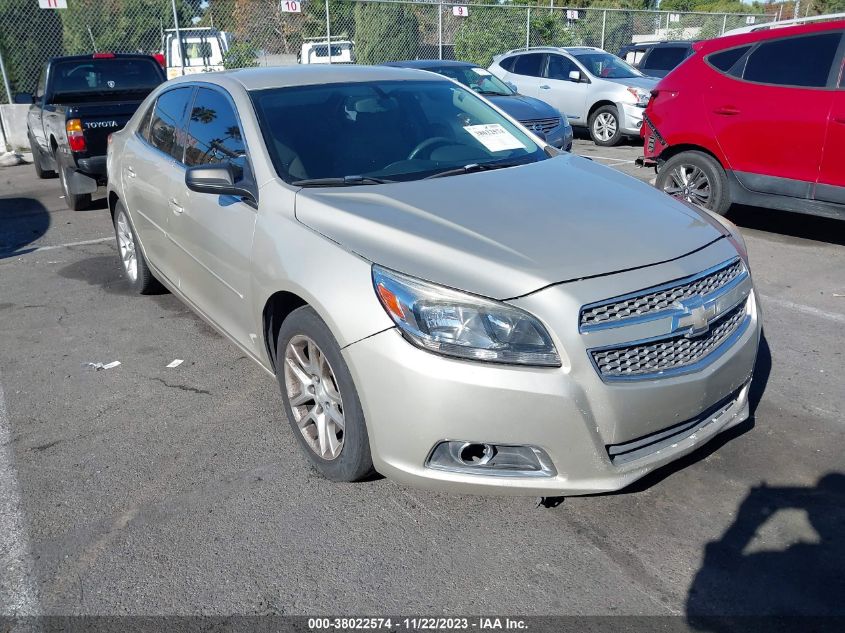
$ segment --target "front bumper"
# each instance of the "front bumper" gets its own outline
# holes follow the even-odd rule
[[[548,132],[545,137],[546,142],[558,149],[565,151],[570,151],[573,143],[573,131],[570,125],[563,123],[562,124]]]
[[[643,116],[645,108],[633,104],[625,103],[620,103],[616,105],[620,115],[620,123],[622,133],[628,135],[640,135],[640,131],[643,124]]]
[[[356,383],[368,425],[373,458],[378,471],[403,483],[464,493],[536,495],[551,496],[586,494],[621,489],[657,468],[675,460],[748,417],[748,388],[756,357],[760,328],[757,311],[753,308],[750,323],[729,350],[698,372],[674,377],[617,384],[603,383],[590,363],[577,330],[556,342],[564,358],[563,367],[555,369],[528,368],[468,362],[441,357],[413,347],[394,328],[344,348],[344,355]],[[500,476],[438,470],[425,465],[435,446],[444,441],[477,442],[508,446],[531,446],[545,452],[553,466],[551,476]],[[514,302],[538,315],[548,314],[542,307],[555,306],[558,311],[577,314],[578,307],[606,291],[607,284],[641,288],[677,277],[678,261],[616,276],[602,283],[578,282],[565,289],[554,287]],[[626,459],[614,458],[614,447],[637,446],[639,438],[659,436],[662,430],[680,427],[688,429]],[[725,239],[687,258],[687,269],[703,269],[728,253]],[[573,331],[555,322],[553,333]],[[709,410],[708,417],[695,424],[696,417]]]

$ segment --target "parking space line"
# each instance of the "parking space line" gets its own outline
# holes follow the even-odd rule
[[[617,158],[599,156],[588,154],[577,154],[583,157],[602,160],[607,161],[614,161],[620,163],[634,163],[635,161],[633,160]]]
[[[793,302],[788,300],[761,294],[761,297],[764,301],[764,309],[766,303],[774,304],[783,308],[824,319],[830,320],[839,323],[845,324],[845,314],[826,311],[810,306]]]
[[[2,384],[0,384],[0,616],[38,616],[39,606],[34,583],[32,561],[26,527],[23,517],[19,488],[13,462],[11,445],[11,425],[6,408]]]
[[[108,236],[110,237],[105,237],[68,243],[63,244],[42,246],[29,249],[21,249],[20,256],[35,253],[57,249],[94,244],[115,240],[115,236]],[[16,252],[14,250],[10,251],[0,251],[0,256],[5,256],[12,255]]]

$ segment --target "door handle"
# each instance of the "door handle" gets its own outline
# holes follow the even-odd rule
[[[136,177],[136,174],[134,170],[131,166],[127,166],[125,172],[126,170],[126,173],[127,177],[131,179]]]
[[[732,106],[721,106],[714,109],[714,113],[720,115],[731,116],[740,114],[740,110]]]
[[[169,205],[171,209],[175,214],[179,214],[183,213],[184,209],[182,206],[180,206],[175,198],[171,198],[169,201]]]
[[[545,90],[549,90],[550,88],[550,86],[548,85],[540,85],[539,88]]]

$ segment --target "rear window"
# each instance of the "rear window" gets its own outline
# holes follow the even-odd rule
[[[53,64],[51,80],[53,99],[65,102],[91,100],[117,100],[129,97],[133,99],[142,99],[164,80],[160,67],[154,59],[132,59],[106,58],[98,59],[60,61]]]
[[[645,63],[644,68],[660,70],[672,70],[684,60],[688,52],[688,48],[675,46],[676,47],[657,47],[653,49],[647,58]]]
[[[748,46],[744,46],[735,48],[712,54],[707,57],[707,61],[715,68],[725,73],[729,72],[734,65],[752,47]]]
[[[760,44],[748,57],[742,79],[754,82],[787,86],[822,88],[827,85],[830,70],[842,36],[840,32],[833,32],[768,41]]]

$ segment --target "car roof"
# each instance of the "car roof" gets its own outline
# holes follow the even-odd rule
[[[769,29],[721,37],[696,43],[694,47],[696,51],[704,54],[746,44],[751,44],[762,41],[800,35],[840,30],[845,30],[845,20],[834,20],[836,21],[821,22]]]
[[[387,62],[383,64],[385,66],[406,68],[425,69],[451,67],[476,67],[478,65],[468,62],[452,60],[430,59],[412,60]]]
[[[657,41],[649,41],[632,43],[622,46],[623,50],[627,49],[644,48],[654,48],[666,46],[673,46],[686,45],[690,46],[699,41],[700,40],[661,40]]]
[[[151,53],[117,53],[103,52],[101,53],[95,53],[78,55],[58,56],[50,58],[49,62],[70,61],[89,61],[93,59],[148,59],[155,60]]]
[[[451,81],[443,77],[416,69],[380,66],[369,66],[346,64],[310,64],[297,66],[249,68],[226,71],[188,75],[170,80],[167,84],[198,82],[208,82],[231,87],[238,86],[249,91],[283,87],[314,85],[334,83],[348,83],[395,80]]]

